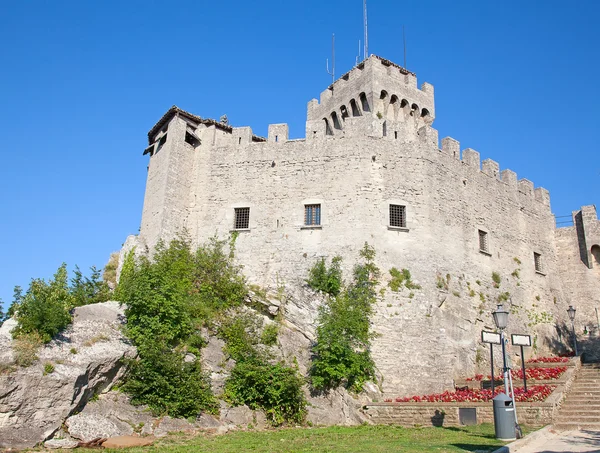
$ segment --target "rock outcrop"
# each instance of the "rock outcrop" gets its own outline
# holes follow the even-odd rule
[[[41,348],[38,354],[39,360],[32,366],[25,368],[16,367],[0,375],[0,448],[23,448],[32,447],[50,437],[57,431],[68,416],[82,409],[93,396],[106,391],[119,379],[124,371],[123,359],[135,356],[135,349],[120,332],[124,320],[123,311],[118,302],[106,302],[75,308],[73,323],[53,341]],[[14,361],[11,332],[16,323],[8,319],[0,329],[0,363],[6,364]],[[54,370],[49,373],[45,364],[51,364]]]

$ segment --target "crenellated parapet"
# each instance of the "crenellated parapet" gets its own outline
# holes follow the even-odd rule
[[[516,173],[509,169],[500,170],[499,163],[491,159],[485,159],[482,163],[479,152],[470,148],[460,151],[460,143],[452,137],[446,137],[441,140],[441,153],[449,156],[458,161],[475,172],[484,174],[495,180],[512,188],[515,193],[519,193],[526,198],[536,201],[545,206],[550,207],[550,196],[548,190],[542,187],[534,188],[534,184],[530,180],[524,179],[518,179]]]

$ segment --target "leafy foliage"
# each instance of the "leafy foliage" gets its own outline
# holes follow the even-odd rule
[[[220,311],[241,305],[247,292],[245,281],[238,266],[234,265],[232,254],[224,252],[225,242],[213,239],[193,253],[189,241],[181,238],[170,242],[168,246],[159,242],[152,258],[142,257],[136,262],[133,251],[126,257],[116,295],[119,300],[126,302],[127,334],[138,348],[139,360],[133,362],[124,388],[136,403],[148,404],[155,412],[184,417],[195,416],[203,410],[210,412],[215,410],[215,403],[207,377],[202,371],[199,361],[184,362],[185,351],[196,352],[205,344],[198,330],[208,323]]]
[[[111,291],[108,285],[101,277],[101,272],[94,266],[90,267],[91,273],[89,277],[84,277],[78,266],[75,266],[74,276],[71,280],[71,294],[73,297],[73,306],[79,306],[102,302],[109,300],[111,296]]]
[[[69,289],[66,265],[63,263],[58,269],[53,278],[47,283],[42,279],[33,279],[25,295],[15,289],[17,302],[11,307],[15,313],[18,324],[13,331],[13,337],[36,333],[40,336],[42,342],[47,343],[71,322],[70,310],[73,305],[73,298]]]
[[[116,279],[119,257],[119,252],[114,252],[110,254],[109,260],[104,269],[102,276],[103,280],[112,288],[116,287],[117,283]]]
[[[296,368],[290,367],[281,362],[274,364],[269,363],[270,355],[265,347],[276,342],[278,329],[277,324],[272,324],[261,330],[262,324],[258,318],[250,312],[229,313],[219,327],[219,336],[226,342],[225,351],[228,356],[237,362],[226,382],[224,396],[229,402],[235,405],[245,404],[254,409],[262,409],[271,423],[276,426],[286,423],[299,423],[304,420],[306,413],[306,403],[302,388],[304,382]]]
[[[232,371],[230,378],[226,381],[225,390],[225,397],[234,405],[246,404],[252,409],[263,409],[268,419],[273,425],[278,426],[285,422],[292,423],[301,423],[304,419],[306,412],[306,403],[302,390],[303,380],[299,375],[296,369],[279,363],[273,365],[261,360],[252,359],[238,362]]]
[[[342,287],[342,277],[341,264],[342,258],[339,256],[334,256],[328,269],[324,258],[322,258],[316,262],[314,266],[309,271],[309,276],[306,281],[309,286],[315,290],[321,291],[331,296],[336,296],[339,294]]]
[[[370,330],[370,319],[377,296],[376,288],[380,272],[374,262],[375,250],[366,243],[359,254],[364,262],[354,267],[352,283],[342,290],[338,296],[332,297],[321,307],[318,318],[317,341],[313,348],[313,361],[310,373],[312,386],[316,389],[326,391],[342,385],[356,392],[361,391],[365,382],[375,378],[375,366],[370,354],[370,342],[373,336]]]
[[[181,350],[174,350],[161,341],[150,340],[138,346],[139,360],[133,360],[129,362],[130,367],[128,378],[123,386],[123,390],[130,394],[134,404],[147,404],[156,415],[168,414],[174,417],[194,417],[203,411],[211,413],[217,413],[218,405],[211,392],[209,378],[201,369],[200,361],[185,362],[185,352]]]

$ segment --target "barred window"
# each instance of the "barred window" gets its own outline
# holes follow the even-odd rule
[[[406,228],[406,206],[390,204],[389,207],[389,221],[390,226],[395,227],[399,227]]]
[[[479,248],[481,252],[489,253],[488,237],[488,233],[482,230],[479,230]]]
[[[307,226],[321,226],[321,204],[312,204],[310,205],[305,205],[305,213],[304,224]]]
[[[234,229],[249,229],[249,217],[250,207],[244,207],[242,208],[235,208]]]
[[[541,254],[537,253],[534,252],[534,261],[535,271],[541,273],[543,273],[543,267],[542,263]]]

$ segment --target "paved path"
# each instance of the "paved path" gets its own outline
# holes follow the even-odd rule
[[[514,446],[509,446],[510,453],[572,453],[570,452],[600,453],[600,431],[594,430],[577,430],[558,432],[552,429],[548,429],[545,434],[520,445],[517,441]]]

